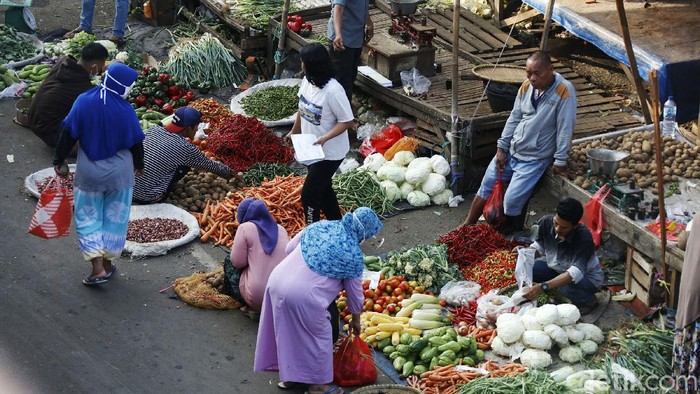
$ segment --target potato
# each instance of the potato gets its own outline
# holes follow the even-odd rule
[[[674,168],[672,172],[673,174],[673,175],[677,176],[682,175],[683,171],[679,168],[675,168],[675,170]]]
[[[645,140],[644,142],[643,140],[642,146],[641,148],[643,152],[647,153],[651,153],[652,151],[652,146],[650,142]]]
[[[665,183],[666,182],[671,182],[672,180],[671,175],[664,175],[663,179]]]
[[[691,176],[692,178],[696,179],[700,179],[700,171],[694,171]]]
[[[648,171],[648,166],[645,164],[636,164],[635,169],[636,172],[640,174],[646,174]]]
[[[678,182],[679,178],[677,175],[673,175],[672,174],[671,179],[673,182]]]
[[[581,185],[581,187],[585,190],[589,190],[591,186],[591,182],[589,180],[585,180]]]
[[[632,177],[632,171],[628,169],[625,169],[621,168],[617,170],[617,176],[618,176],[622,178],[629,178],[631,175]]]

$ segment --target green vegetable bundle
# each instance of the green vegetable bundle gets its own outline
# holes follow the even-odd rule
[[[196,88],[205,93],[212,89],[218,89],[241,83],[247,75],[247,70],[244,64],[237,58],[216,38],[206,32],[201,38],[195,41],[184,41],[171,49],[169,61],[164,68],[164,71],[176,77],[180,83],[192,88]]]
[[[269,21],[272,16],[280,14],[285,0],[226,0],[226,4],[229,6],[230,12],[234,17],[242,20],[248,24],[253,28],[259,30],[264,30],[267,28]],[[295,10],[293,4],[290,8],[291,13]]]
[[[278,176],[286,176],[290,174],[303,175],[303,169],[296,169],[286,165],[277,163],[258,163],[251,166],[243,175],[244,182],[249,186],[260,186],[265,179],[272,180]]]
[[[572,392],[564,384],[555,382],[553,378],[545,370],[539,369],[531,369],[524,373],[514,376],[495,377],[495,378],[486,377],[478,378],[460,387],[458,393],[461,394],[510,394],[517,393],[540,394],[563,394]]]
[[[332,184],[337,196],[339,205],[347,210],[351,210],[358,207],[368,207],[372,209],[379,215],[383,215],[391,212],[395,209],[384,191],[375,175],[366,171],[352,170],[337,176],[333,177]]]
[[[425,286],[427,290],[437,292],[448,282],[464,280],[456,264],[450,264],[447,259],[447,249],[445,245],[419,245],[409,249],[402,249],[396,252],[390,252],[382,263],[381,266],[386,276],[403,276],[408,280],[414,280]]]
[[[298,97],[299,85],[295,86],[274,86],[258,91],[247,96],[241,100],[241,104],[247,116],[252,116],[265,121],[274,121],[286,118],[296,113],[298,109]]]
[[[3,24],[0,27],[0,65],[25,60],[33,57],[37,55],[39,51],[35,44],[21,36],[13,27]]]

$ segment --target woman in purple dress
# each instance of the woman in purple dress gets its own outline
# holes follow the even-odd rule
[[[360,315],[364,299],[361,278],[363,267],[363,255],[359,244],[367,238],[375,236],[383,226],[374,210],[363,207],[345,215],[341,220],[316,222],[310,225],[287,245],[288,256],[272,271],[265,292],[256,348],[254,371],[279,371],[281,388],[291,388],[295,383],[309,384],[308,392],[312,394],[340,394],[344,391],[333,384],[333,348],[331,327],[329,323],[330,315],[327,308],[341,290],[345,289],[352,318],[349,325],[355,335],[360,333]]]

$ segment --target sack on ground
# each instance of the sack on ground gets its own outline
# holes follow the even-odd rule
[[[334,382],[341,386],[357,386],[370,384],[376,381],[377,375],[375,363],[368,345],[360,338],[354,335],[348,335],[343,341],[335,353],[333,358]]]
[[[173,290],[182,301],[193,306],[205,309],[235,309],[239,308],[243,305],[226,294],[220,293],[212,284],[207,281],[207,273],[195,273],[191,276],[176,279]],[[214,273],[217,275],[222,274],[223,268],[221,268]]]
[[[35,211],[28,228],[29,233],[42,238],[49,239],[67,236],[69,233],[72,214],[73,198],[73,192],[62,185],[60,177],[56,176],[47,186],[42,192],[37,203]]]

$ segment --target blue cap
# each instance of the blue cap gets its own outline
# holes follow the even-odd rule
[[[195,126],[200,123],[201,119],[201,113],[197,110],[191,107],[179,107],[175,112],[171,123],[167,126],[168,131],[176,133],[181,131],[186,128],[190,127]]]

